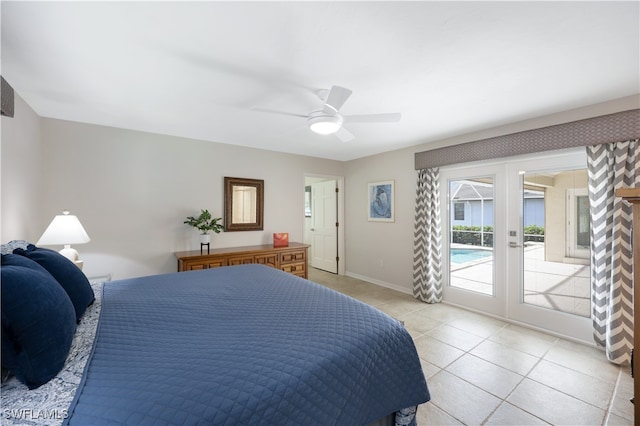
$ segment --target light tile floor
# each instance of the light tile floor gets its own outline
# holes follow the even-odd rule
[[[432,397],[431,401],[419,407],[418,414],[418,425],[532,425],[543,424],[566,425],[633,425],[633,405],[628,401],[633,393],[633,379],[629,376],[629,367],[619,367],[608,362],[600,350],[444,304],[425,304],[406,294],[349,277],[336,275],[310,268],[309,279],[363,301],[404,322],[415,343]]]

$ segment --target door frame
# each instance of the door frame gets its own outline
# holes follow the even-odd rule
[[[304,193],[308,178],[318,182],[324,180],[336,180],[338,190],[337,199],[337,220],[339,224],[337,232],[337,257],[339,258],[338,265],[338,275],[345,275],[346,271],[345,244],[345,231],[344,227],[345,221],[344,202],[345,204],[344,193],[344,177],[342,176],[317,174],[311,173],[305,173],[302,180],[301,199],[301,207],[302,213],[304,216],[305,201],[304,199],[305,193]],[[306,229],[306,221],[303,220],[303,226],[302,235],[305,235]],[[308,243],[308,241],[303,242]]]
[[[504,287],[498,284],[505,282],[505,268],[499,268],[499,264],[494,260],[506,257],[506,230],[502,231],[500,229],[506,222],[505,212],[506,208],[504,197],[498,195],[504,192],[504,166],[497,164],[472,164],[462,166],[442,168],[440,174],[440,192],[443,262],[443,298],[446,302],[486,313],[493,316],[506,317],[506,293]],[[450,286],[450,263],[447,263],[450,246],[449,236],[451,215],[449,197],[449,180],[480,178],[489,177],[493,178],[494,196],[493,204],[494,212],[494,230],[493,273],[494,293],[490,295],[483,294]]]

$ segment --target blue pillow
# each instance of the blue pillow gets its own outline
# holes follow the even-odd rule
[[[47,270],[58,282],[66,292],[71,300],[75,309],[76,321],[79,322],[86,309],[95,299],[95,295],[87,278],[81,270],[71,261],[56,251],[29,244],[26,250],[17,248],[14,253],[24,256],[36,262]]]
[[[9,370],[30,389],[36,388],[52,379],[63,367],[69,352],[76,328],[75,310],[67,294],[53,277],[43,269],[26,267],[20,256],[3,253],[0,270],[1,328],[1,359],[2,367]]]
[[[19,266],[45,273],[50,275],[45,268],[35,261],[27,257],[14,254],[6,254],[2,253],[2,266],[8,265],[15,266]]]

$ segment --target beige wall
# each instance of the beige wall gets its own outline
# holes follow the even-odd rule
[[[0,180],[1,184],[0,235],[0,241],[5,242],[15,239],[37,240],[44,229],[40,229],[40,198],[47,183],[42,167],[41,119],[16,93],[15,98],[15,118],[1,117],[1,128],[0,155],[1,159]]]
[[[414,150],[400,150],[348,162],[346,168],[346,192],[348,201],[346,211],[346,242],[347,274],[386,286],[408,292],[412,287],[413,263],[413,234],[417,172],[413,168]],[[393,180],[395,189],[395,222],[368,222],[368,183]]]
[[[84,271],[90,277],[111,274],[113,279],[176,271],[176,261],[172,252],[199,248],[198,232],[182,223],[185,217],[207,207],[216,216],[223,216],[223,176],[229,176],[265,179],[265,231],[231,232],[212,235],[212,247],[237,246],[270,243],[273,232],[289,232],[291,240],[301,241],[304,225],[303,205],[304,173],[343,175],[343,163],[215,143],[51,119],[34,119],[17,107],[16,116],[11,123],[14,128],[35,127],[42,131],[28,138],[30,151],[25,151],[23,131],[3,129],[2,212],[3,242],[13,239],[37,240],[52,218],[66,208],[78,216],[92,239],[90,243],[77,247],[85,263]],[[14,213],[17,204],[31,214],[24,217]],[[42,177],[31,183],[34,174]]]

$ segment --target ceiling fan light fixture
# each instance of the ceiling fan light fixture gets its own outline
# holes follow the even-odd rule
[[[315,133],[323,135],[327,135],[332,134],[338,131],[341,126],[343,121],[341,116],[337,115],[332,116],[324,114],[322,115],[311,115],[308,119],[308,123],[311,130]]]
[[[316,92],[318,96],[324,103],[321,108],[313,111],[306,115],[261,108],[252,108],[255,110],[308,119],[307,123],[311,131],[317,134],[324,135],[335,134],[338,139],[344,142],[354,139],[354,135],[347,129],[342,126],[345,121],[349,123],[389,123],[401,121],[401,113],[371,114],[351,115],[343,116],[340,111],[341,108],[351,95],[352,91],[343,87],[333,85],[330,90],[321,89]]]

